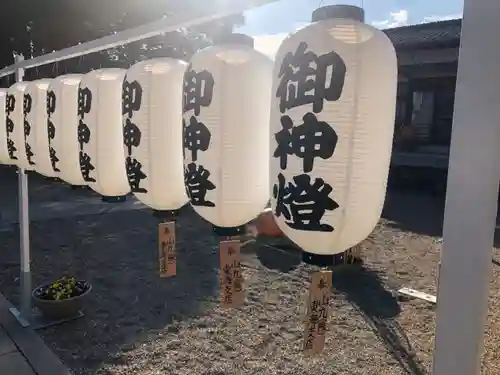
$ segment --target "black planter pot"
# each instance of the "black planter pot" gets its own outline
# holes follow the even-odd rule
[[[33,290],[32,297],[35,305],[46,318],[57,320],[62,320],[76,316],[83,307],[84,301],[92,290],[92,285],[84,281],[78,281],[87,284],[87,289],[80,295],[68,299],[56,300],[48,300],[39,298],[40,290],[48,287],[51,283],[42,284]]]

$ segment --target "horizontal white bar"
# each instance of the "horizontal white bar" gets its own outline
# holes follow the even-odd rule
[[[412,297],[427,301],[432,303],[435,304],[437,303],[437,297],[429,294],[405,287],[398,290],[398,293],[406,295]]]
[[[205,14],[193,15],[185,15],[168,17],[148,24],[146,24],[95,40],[80,44],[61,50],[50,53],[6,67],[0,70],[0,78],[15,73],[15,69],[26,69],[44,65],[112,48],[136,41],[159,35],[165,32],[171,32],[186,27],[191,27],[212,21],[230,15],[243,12],[243,11],[276,1],[277,0],[233,0],[225,2],[226,6],[215,13],[209,15]]]

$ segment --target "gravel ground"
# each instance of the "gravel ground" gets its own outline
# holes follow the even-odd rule
[[[148,209],[42,221],[31,224],[34,284],[39,284],[68,272],[89,280],[94,288],[87,304],[85,318],[38,332],[75,374],[172,374],[207,375],[238,374],[373,375],[428,374],[432,357],[435,309],[431,304],[421,301],[398,298],[394,292],[399,286],[407,286],[435,294],[436,268],[439,257],[443,202],[422,193],[389,192],[383,219],[374,232],[362,245],[365,262],[363,268],[334,271],[334,294],[324,355],[310,358],[301,354],[303,327],[301,323],[311,266],[300,264],[297,251],[276,252],[262,244],[249,244],[244,248],[243,265],[247,291],[247,301],[244,307],[233,310],[218,309],[218,264],[217,239],[211,235],[210,226],[188,209],[180,217],[178,223],[178,277],[160,280],[157,270],[156,220]],[[500,375],[500,266],[494,264],[490,288],[490,305],[483,368],[484,375]],[[0,232],[0,292],[16,304],[18,299],[18,234],[16,224]],[[39,200],[74,198],[77,193],[40,181]],[[40,198],[54,189],[61,189],[56,196]]]

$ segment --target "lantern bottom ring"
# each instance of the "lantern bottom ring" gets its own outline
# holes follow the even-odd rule
[[[125,202],[127,197],[126,195],[120,196],[105,196],[103,195],[101,199],[102,199],[103,202],[110,203],[118,203]]]
[[[221,237],[229,237],[238,236],[243,234],[246,233],[246,225],[241,225],[243,226],[231,227],[223,227],[213,226],[213,232],[217,235]]]
[[[181,211],[180,209],[172,210],[154,210],[153,208],[153,216],[158,219],[164,222],[171,221],[173,220],[180,215]]]
[[[305,251],[302,252],[302,262],[311,265],[324,268],[325,267],[336,267],[346,265],[358,265],[362,264],[362,259],[358,256],[354,256],[352,249],[349,249],[344,252],[332,255],[327,255],[310,253]]]

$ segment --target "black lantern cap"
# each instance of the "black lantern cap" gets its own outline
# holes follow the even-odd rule
[[[226,34],[221,34],[214,38],[214,45],[229,44],[233,44],[244,45],[249,47],[254,48],[254,39],[251,37],[247,35],[239,33],[228,33]]]
[[[351,5],[330,5],[328,6],[320,7],[313,12],[312,17],[312,22],[316,22],[331,19],[350,19],[355,20],[360,22],[364,22],[364,9]]]

